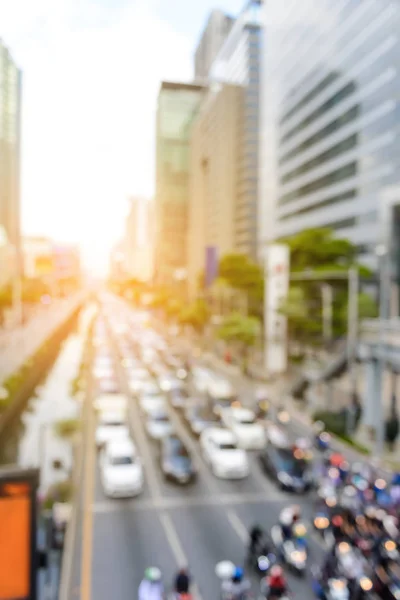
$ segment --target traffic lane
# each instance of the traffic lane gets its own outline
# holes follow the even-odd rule
[[[283,507],[281,503],[272,502],[268,503],[255,503],[250,506],[244,505],[235,507],[236,515],[248,531],[254,524],[257,524],[267,531],[270,531],[273,526],[277,524],[280,513]],[[289,571],[291,570],[286,567],[285,572],[287,576],[289,586],[295,600],[308,600],[312,597],[310,568],[314,565],[319,564],[323,558],[324,552],[322,548],[310,535],[308,538],[309,558],[306,573],[304,577],[297,576]]]
[[[177,569],[177,563],[158,514],[153,511],[141,511],[136,512],[128,507],[121,506],[119,510],[95,514],[94,523],[92,572],[92,600],[110,600],[110,598],[126,599],[136,597],[137,590],[146,568],[150,566],[156,566],[160,568],[164,576],[168,579]]]
[[[227,517],[227,507],[217,506],[203,506],[199,507],[182,507],[168,511],[171,517],[188,560],[188,566],[199,588],[202,599],[206,600],[220,597],[220,583],[214,572],[216,564],[222,560],[230,560],[239,565],[243,563],[245,550],[242,542],[232,527]]]
[[[213,475],[209,465],[207,465],[202,455],[200,444],[198,440],[193,437],[177,412],[170,408],[170,417],[176,432],[180,437],[190,452],[194,460],[198,470],[199,478],[203,480],[210,493],[226,494],[255,493],[264,493],[267,495],[276,491],[262,474],[258,459],[258,452],[248,452],[248,457],[250,469],[249,475],[243,479],[231,480],[218,478]]]

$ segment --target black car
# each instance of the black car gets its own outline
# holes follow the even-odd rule
[[[186,409],[184,414],[184,418],[188,425],[193,435],[199,437],[203,431],[207,428],[212,426],[216,426],[219,422],[219,418],[216,414],[204,407],[200,405],[191,405]]]
[[[269,443],[259,456],[261,464],[267,475],[276,480],[279,486],[284,489],[300,493],[307,491],[312,487],[313,482],[312,463],[304,457],[304,453],[300,450],[289,447],[279,447]]]
[[[180,438],[174,435],[171,435],[164,438],[161,443],[160,463],[162,471],[166,479],[173,481],[180,484],[186,484],[192,482],[196,476],[196,472],[189,453]]]

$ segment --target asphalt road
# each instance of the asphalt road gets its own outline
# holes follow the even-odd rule
[[[170,588],[173,576],[179,566],[188,565],[194,579],[194,595],[200,600],[219,599],[220,585],[213,571],[217,562],[226,559],[243,565],[249,528],[257,522],[267,529],[275,524],[283,507],[294,502],[302,505],[305,519],[312,519],[312,502],[307,496],[295,498],[281,491],[261,473],[256,454],[250,456],[251,472],[247,479],[239,481],[222,481],[213,476],[201,457],[198,442],[191,437],[177,412],[170,410],[176,428],[195,458],[198,468],[198,480],[192,486],[180,487],[164,481],[158,463],[157,448],[146,436],[136,402],[131,398],[129,410],[129,419],[134,439],[144,464],[146,486],[140,496],[131,500],[110,500],[103,496],[94,448],[94,416],[89,410],[89,422],[87,428],[85,458],[82,480],[71,582],[70,597],[85,600],[127,600],[136,597],[138,587],[146,567],[156,565],[162,570],[166,587]],[[288,580],[294,600],[309,600],[312,596],[308,578],[301,579],[289,574]],[[310,541],[310,564],[321,559],[323,548],[313,537]],[[122,366],[120,372],[121,385],[126,389]],[[258,591],[258,579],[253,577],[253,591]]]

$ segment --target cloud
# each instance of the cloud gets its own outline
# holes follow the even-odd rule
[[[0,0],[1,32],[24,71],[23,132],[23,225],[27,232],[51,234],[55,238],[81,241],[90,260],[104,261],[111,244],[122,230],[126,205],[125,200],[129,193],[152,194],[154,185],[154,150],[156,98],[160,79],[188,80],[191,75],[191,41],[158,18],[149,3],[118,3],[113,7],[89,0],[13,0],[13,11],[5,10],[5,0]]]

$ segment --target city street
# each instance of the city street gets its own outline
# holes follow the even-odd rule
[[[247,479],[239,481],[223,481],[214,477],[200,455],[198,442],[191,437],[177,413],[171,409],[171,417],[176,430],[194,457],[198,471],[198,481],[191,486],[184,488],[165,482],[159,467],[156,446],[146,437],[136,402],[132,400],[130,404],[129,419],[132,432],[144,465],[146,482],[144,492],[134,500],[110,500],[104,497],[100,482],[94,447],[94,416],[91,410],[87,431],[88,435],[82,484],[81,504],[75,537],[76,542],[70,597],[77,597],[80,592],[82,600],[108,600],[111,596],[122,599],[134,597],[146,566],[156,565],[161,568],[167,588],[179,566],[188,565],[194,577],[196,597],[205,600],[219,597],[219,582],[214,574],[215,564],[225,558],[243,565],[250,526],[258,523],[268,530],[277,522],[279,513],[285,505],[295,502],[301,504],[306,522],[313,516],[307,496],[294,497],[281,491],[262,474],[256,455],[250,456],[251,472]],[[310,581],[288,576],[294,599],[305,600],[310,598]],[[310,541],[310,564],[321,559],[323,547],[313,537]],[[122,369],[119,374],[123,388],[127,392]],[[253,586],[256,593],[258,584],[254,577]]]

